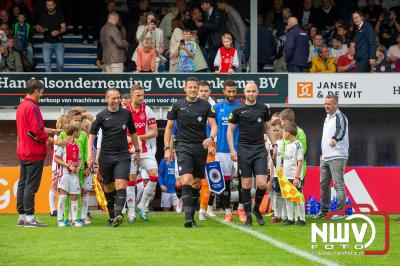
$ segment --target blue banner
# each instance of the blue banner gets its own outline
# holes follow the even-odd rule
[[[225,189],[225,184],[224,179],[219,161],[213,161],[215,162],[210,162],[206,164],[206,169],[208,182],[210,191],[218,194],[222,193]]]

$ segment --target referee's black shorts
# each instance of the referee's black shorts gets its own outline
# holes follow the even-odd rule
[[[205,166],[206,164],[208,151],[203,147],[202,143],[188,143],[178,142],[176,149],[176,157],[178,168],[179,175],[181,176],[184,174],[192,174],[194,178],[201,178],[201,179],[205,178]]]
[[[131,159],[128,152],[127,154],[116,155],[114,154],[100,154],[99,159],[99,168],[102,179],[103,184],[109,184],[115,182],[115,179],[129,180],[129,178]]]
[[[268,167],[267,151],[264,144],[251,145],[243,144],[239,144],[237,153],[238,155],[238,166],[240,173],[242,177],[250,177],[258,175],[267,175]]]

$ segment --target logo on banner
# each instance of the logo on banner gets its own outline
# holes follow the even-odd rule
[[[222,193],[225,189],[225,183],[222,172],[219,160],[215,162],[211,162],[206,164],[206,169],[208,182],[210,191],[218,194]]]
[[[312,98],[313,96],[313,82],[297,82],[297,98]]]
[[[337,254],[346,255],[383,255],[387,253],[389,249],[389,216],[385,213],[373,211],[373,207],[368,204],[352,204],[343,206],[343,209],[335,212],[329,213],[327,217],[328,222],[322,223],[311,223],[311,249],[314,251],[320,251],[329,252],[333,255]],[[385,245],[382,250],[374,250],[368,249],[375,241],[377,233],[377,229],[373,220],[373,218],[383,216],[385,221],[384,237]],[[367,213],[358,213],[351,215],[340,221],[332,222],[330,220],[333,215],[344,215],[348,207],[353,208],[366,208],[371,211]]]

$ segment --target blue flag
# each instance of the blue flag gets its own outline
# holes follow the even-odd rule
[[[222,193],[225,189],[225,183],[221,168],[220,163],[219,161],[213,161],[215,162],[210,162],[206,164],[207,179],[208,181],[210,191],[218,194]]]

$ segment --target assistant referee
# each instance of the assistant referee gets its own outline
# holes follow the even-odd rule
[[[273,144],[274,150],[274,154],[276,154],[276,148],[275,139],[268,129],[270,117],[270,110],[265,104],[256,102],[259,91],[257,85],[253,82],[246,84],[244,92],[246,98],[245,103],[238,106],[230,113],[227,135],[231,157],[231,159],[238,162],[238,167],[241,175],[242,189],[242,198],[247,219],[245,225],[252,226],[252,218],[251,209],[252,203],[251,198],[252,176],[256,176],[256,193],[255,204],[252,212],[256,216],[258,224],[263,226],[265,223],[264,219],[259,210],[259,207],[266,192],[268,163],[267,159],[268,155],[265,145],[264,137],[264,133],[267,132],[270,139]],[[235,150],[233,137],[236,124],[239,128],[238,151]]]
[[[137,165],[140,151],[134,122],[130,111],[121,107],[121,96],[119,91],[114,88],[109,88],[106,93],[107,108],[98,113],[90,131],[88,145],[88,164],[93,165],[93,143],[101,127],[103,136],[101,146],[101,150],[99,158],[99,167],[101,176],[110,217],[109,224],[114,227],[118,226],[123,222],[123,217],[121,213],[126,201],[126,190],[127,182],[129,178],[131,159],[128,149],[127,130],[129,130],[136,154],[135,159]]]
[[[172,161],[170,144],[173,125],[175,120],[177,121],[176,152],[176,158],[178,166],[178,171],[182,181],[182,201],[186,219],[184,225],[186,227],[192,227],[196,225],[194,218],[195,211],[199,198],[200,183],[201,179],[205,177],[205,166],[209,147],[212,148],[212,144],[217,134],[217,128],[214,111],[211,106],[207,101],[198,98],[199,82],[197,78],[193,77],[187,77],[184,90],[187,96],[175,102],[169,110],[167,116],[168,122],[165,130],[164,141],[164,156],[167,161]],[[210,137],[207,138],[206,129],[208,121],[211,130]]]

